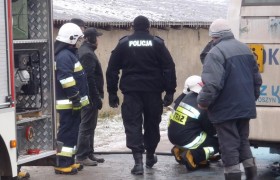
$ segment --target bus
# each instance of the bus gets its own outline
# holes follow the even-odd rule
[[[263,84],[261,87],[261,94],[257,101],[257,118],[252,120],[250,126],[250,133],[249,137],[252,146],[257,147],[270,147],[270,152],[280,154],[280,135],[279,131],[280,123],[280,50],[279,52],[280,44],[280,0],[230,0],[229,4],[228,15],[227,13],[228,20],[234,34],[235,38],[247,44],[253,52],[257,60],[258,66],[263,79]]]

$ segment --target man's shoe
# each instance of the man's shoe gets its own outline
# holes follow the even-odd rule
[[[73,175],[78,173],[78,170],[69,166],[70,167],[56,167],[54,168],[55,172],[55,174],[62,174],[69,175]]]
[[[20,171],[18,174],[18,179],[21,180],[25,180],[30,178],[30,174],[29,173],[24,171]]]
[[[78,163],[76,163],[70,166],[71,167],[77,169],[79,171],[81,171],[83,169],[83,165]]]
[[[105,161],[104,158],[98,158],[96,157],[92,154],[87,157],[93,161],[97,161],[99,163],[103,163]]]
[[[190,150],[186,150],[188,151],[184,151],[181,155],[183,159],[185,162],[186,168],[189,170],[194,170],[198,168],[196,167],[198,167],[194,161],[194,159],[192,155]]]
[[[183,164],[182,157],[180,156],[181,152],[180,153],[181,150],[176,146],[174,146],[171,150],[172,155],[174,156],[176,161],[180,164]]]
[[[158,163],[157,162],[157,158],[156,154],[151,154],[147,153],[146,156],[146,167],[148,168],[152,168],[154,164]]]
[[[88,158],[87,158],[83,160],[78,160],[77,158],[76,163],[80,164],[84,166],[97,166],[98,165],[97,161],[94,161]]]

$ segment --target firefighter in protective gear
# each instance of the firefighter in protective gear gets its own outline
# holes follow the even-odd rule
[[[174,106],[172,114],[171,113],[168,129],[168,136],[170,141],[174,146],[171,151],[175,158],[178,163],[186,165],[187,169],[192,170],[196,169],[199,167],[207,165],[210,157],[217,153],[219,148],[218,141],[217,137],[213,136],[217,133],[214,128],[210,122],[207,116],[207,112],[198,108],[196,100],[199,92],[203,84],[200,76],[193,75],[186,79],[184,88],[183,92],[174,102]]]
[[[82,169],[81,165],[74,163],[75,145],[76,147],[77,142],[79,127],[81,116],[80,112],[82,107],[87,106],[89,102],[87,94],[88,94],[87,80],[83,68],[77,58],[76,53],[77,49],[76,44],[79,38],[83,36],[81,29],[76,24],[70,23],[65,23],[59,30],[55,45],[55,65],[56,63],[55,72],[56,94],[56,110],[58,111],[60,119],[60,123],[57,136],[58,143],[61,147],[57,154],[57,164],[54,171],[58,174],[76,174],[79,169]]]

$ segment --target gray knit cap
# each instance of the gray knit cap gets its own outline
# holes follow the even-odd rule
[[[215,20],[214,20],[210,26],[209,31],[209,36],[214,37],[220,37],[226,32],[231,32],[231,29],[229,25],[227,20],[223,19],[217,19]]]

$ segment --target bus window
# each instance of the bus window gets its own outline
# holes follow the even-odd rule
[[[242,5],[245,6],[265,6],[276,5],[280,5],[280,1],[278,0],[243,0]]]

